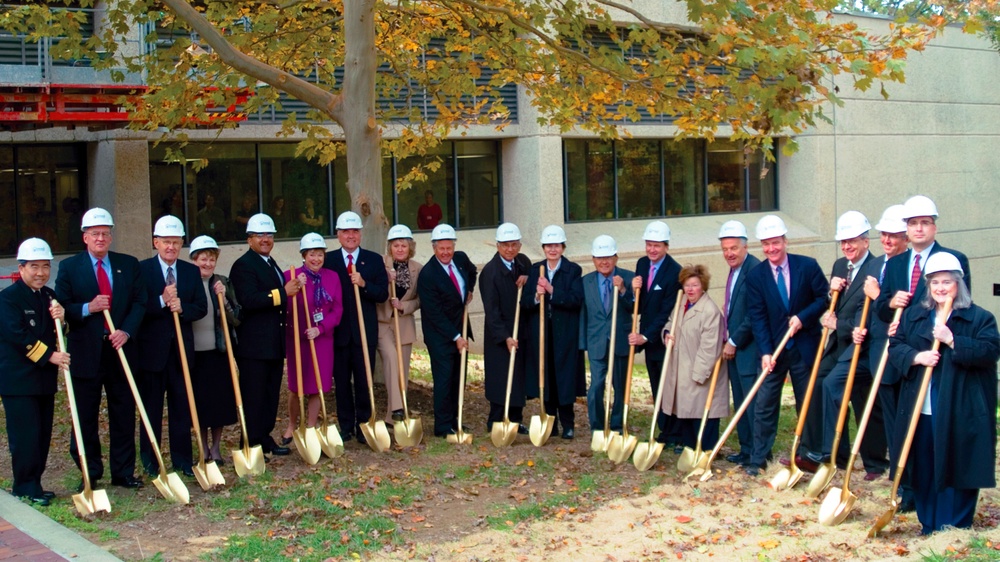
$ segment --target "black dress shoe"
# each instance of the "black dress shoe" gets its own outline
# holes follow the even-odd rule
[[[191,478],[193,478],[195,475],[193,471],[193,468],[189,467],[184,468],[180,469],[180,472],[185,476]]]
[[[41,497],[43,497],[49,500],[55,499],[56,495],[54,492],[48,491],[43,491],[41,495]]]
[[[405,418],[404,412],[402,409],[398,409],[393,411],[391,417],[393,421],[403,421]]]
[[[279,445],[275,445],[271,447],[270,454],[278,456],[285,456],[290,454],[290,450],[289,447]]]
[[[562,432],[561,437],[563,439],[569,440],[574,439],[575,435],[574,430],[573,428],[564,428]]]
[[[22,500],[26,500],[33,505],[38,506],[50,506],[50,499],[41,495],[39,496],[20,496]]]
[[[761,468],[755,464],[747,464],[744,468],[745,472],[748,476],[755,477],[759,476]]]
[[[735,464],[743,465],[749,462],[749,455],[742,453],[732,454],[726,456],[725,459],[728,462]]]
[[[293,441],[293,437],[282,437],[280,443],[283,446],[287,446]]]
[[[126,476],[122,477],[113,477],[111,481],[112,485],[125,488],[136,489],[142,488],[144,485],[143,481],[133,476]]]
[[[362,444],[366,444],[368,442],[367,441],[363,433],[359,431],[356,435],[355,437],[358,443]]]
[[[523,424],[518,424],[518,428],[517,433],[521,435],[528,435],[529,433],[529,428]]]

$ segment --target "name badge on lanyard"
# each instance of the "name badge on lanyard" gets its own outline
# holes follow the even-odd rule
[[[316,325],[317,324],[321,323],[324,317],[322,311],[318,311],[313,314],[313,321]]]

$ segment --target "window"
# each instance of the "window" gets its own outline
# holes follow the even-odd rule
[[[768,210],[776,209],[774,172],[760,173],[769,168],[760,152],[746,154],[740,144],[724,141],[708,142],[701,140],[639,140],[607,141],[576,139],[567,139],[563,142],[566,216],[567,222],[656,217],[660,216]]]
[[[330,234],[328,177],[327,168],[307,159],[294,157],[295,145],[286,143],[259,144],[264,210],[275,222],[277,238],[300,238],[311,231],[326,235]]]
[[[29,237],[43,238],[57,254],[77,251],[83,248],[80,225],[85,206],[85,144],[65,144],[60,145],[0,145],[0,190],[8,194],[7,204],[0,206],[0,254],[15,255],[20,242]]]

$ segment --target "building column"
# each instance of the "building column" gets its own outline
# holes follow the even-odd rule
[[[141,260],[151,255],[151,239],[152,225],[151,218],[148,144],[147,140],[119,139],[102,139],[88,145],[88,208],[101,207],[112,213],[115,223],[113,250],[134,256]]]

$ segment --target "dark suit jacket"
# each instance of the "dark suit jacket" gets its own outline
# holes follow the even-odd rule
[[[507,348],[506,339],[513,336],[515,315],[518,308],[516,280],[519,275],[528,275],[531,262],[525,254],[518,254],[514,260],[517,269],[517,273],[508,270],[498,252],[484,267],[479,277],[479,289],[484,309],[484,343],[485,394],[488,401],[501,404],[505,401],[507,377],[510,361],[510,354]],[[524,376],[526,357],[522,347],[522,352],[516,354],[511,394],[511,404],[516,407],[525,405]],[[527,337],[525,314],[520,314],[517,338],[522,341]]]
[[[20,280],[0,292],[0,391],[0,395],[8,396],[29,395],[50,395],[56,393],[57,367],[49,362],[53,352],[58,351],[54,332],[55,326],[48,309],[50,300],[55,298],[55,293],[49,287],[41,287],[41,301],[32,289]]]
[[[445,353],[456,352],[454,341],[456,335],[461,335],[465,301],[455,288],[452,280],[436,258],[431,258],[421,270],[418,280],[418,291],[421,301],[421,327],[425,344],[430,355]],[[464,279],[466,295],[473,294],[477,279],[477,269],[464,252],[456,251],[453,256],[452,263]],[[471,328],[468,332],[468,340],[473,338]]]
[[[389,295],[389,282],[383,259],[380,255],[360,247],[357,261],[354,265],[355,270],[361,274],[366,283],[364,287],[359,287],[363,317],[365,325],[369,353],[374,354],[377,344],[378,333],[377,304],[385,302]],[[341,321],[334,331],[334,347],[343,347],[351,345],[361,345],[361,336],[354,286],[347,273],[342,251],[338,248],[327,253],[323,267],[337,273],[341,284],[343,309]]]
[[[760,355],[771,355],[787,331],[789,318],[797,315],[803,326],[793,338],[804,362],[810,366],[813,362],[819,341],[821,329],[818,320],[827,306],[828,283],[815,258],[787,253],[790,279],[789,310],[783,305],[770,265],[765,261],[748,274],[748,310],[754,335]]]
[[[889,307],[889,303],[894,295],[899,291],[909,291],[912,271],[908,267],[914,249],[910,249],[890,259],[886,265],[885,276],[876,305],[879,317],[886,323],[890,322],[895,311]],[[961,252],[946,248],[935,242],[930,249],[930,255],[943,251],[953,254],[958,259],[963,271],[965,284],[971,291],[971,274],[967,257]],[[924,298],[925,290],[925,279],[920,275],[915,291],[910,301],[911,305],[918,303]]]
[[[650,268],[650,259],[644,256],[638,260],[635,274],[643,279],[639,300],[639,311],[640,315],[639,332],[648,340],[642,347],[647,360],[659,361],[663,359],[665,351],[662,333],[663,328],[669,319],[674,308],[677,292],[682,289],[679,277],[681,266],[668,254],[664,258],[656,272],[651,290],[647,290],[647,279]]]
[[[241,324],[236,328],[239,344],[234,346],[234,352],[237,357],[268,360],[282,360],[285,356],[285,316],[288,299],[284,289],[283,278],[279,278],[278,272],[253,250],[249,250],[234,262],[230,272],[230,279],[242,312]]]
[[[165,308],[160,305],[160,299],[165,288],[165,282],[158,256],[140,262],[140,268],[147,294],[146,310],[138,340],[139,348],[139,368],[146,371],[163,371],[171,352],[178,349],[173,315],[169,308]],[[206,316],[208,304],[204,291],[199,268],[190,263],[178,260],[174,263],[178,294],[183,312],[180,315],[182,333],[189,365],[193,365],[194,357],[194,343],[191,323]]]
[[[735,362],[739,374],[753,374],[760,370],[759,355],[747,309],[748,294],[747,280],[751,271],[762,262],[756,257],[748,253],[746,257],[731,293],[727,321],[728,339],[732,340],[736,347]]]
[[[598,271],[594,271],[583,276],[582,283],[584,296],[580,319],[579,348],[586,351],[592,359],[607,360],[610,343],[612,310],[605,312],[601,295],[603,278]],[[616,267],[611,276],[621,276],[626,289],[623,295],[613,288],[613,295],[618,296],[617,326],[616,331],[615,352],[616,356],[627,356],[629,351],[628,335],[631,330],[631,314],[634,301],[634,293],[631,286],[635,273]]]
[[[104,332],[104,312],[90,314],[84,319],[82,306],[93,300],[99,293],[96,275],[89,252],[86,250],[61,262],[56,281],[56,294],[60,303],[64,306],[69,327],[67,338],[67,348],[73,359],[73,376],[79,378],[95,378],[100,362]],[[129,339],[123,348],[130,363],[134,363],[137,348],[136,339],[139,335],[146,304],[146,294],[137,259],[131,256],[114,252],[108,252],[111,265],[112,296],[110,313],[116,328],[129,334]]]
[[[859,264],[855,279],[840,296],[834,311],[837,317],[837,327],[830,340],[824,354],[820,369],[820,373],[829,373],[840,359],[846,357],[849,361],[854,352],[853,331],[859,321],[865,297],[863,289],[866,271],[870,262],[880,262],[882,258],[874,256],[870,251],[863,262]],[[832,269],[831,276],[847,279],[847,260],[844,256],[835,261]],[[863,372],[868,370],[868,351],[870,343],[867,338],[863,344],[858,368]],[[869,311],[869,317],[873,311],[871,305]]]
[[[869,369],[874,376],[883,353],[888,340],[888,323],[881,320],[877,310],[878,300],[871,302],[867,326],[868,332],[866,339],[868,354],[868,363]],[[855,279],[860,280],[869,276],[884,282],[883,271],[883,264],[887,263],[884,255],[867,261]],[[899,381],[900,373],[887,361],[881,384],[894,384]],[[860,309],[856,314],[856,323],[860,322]]]

